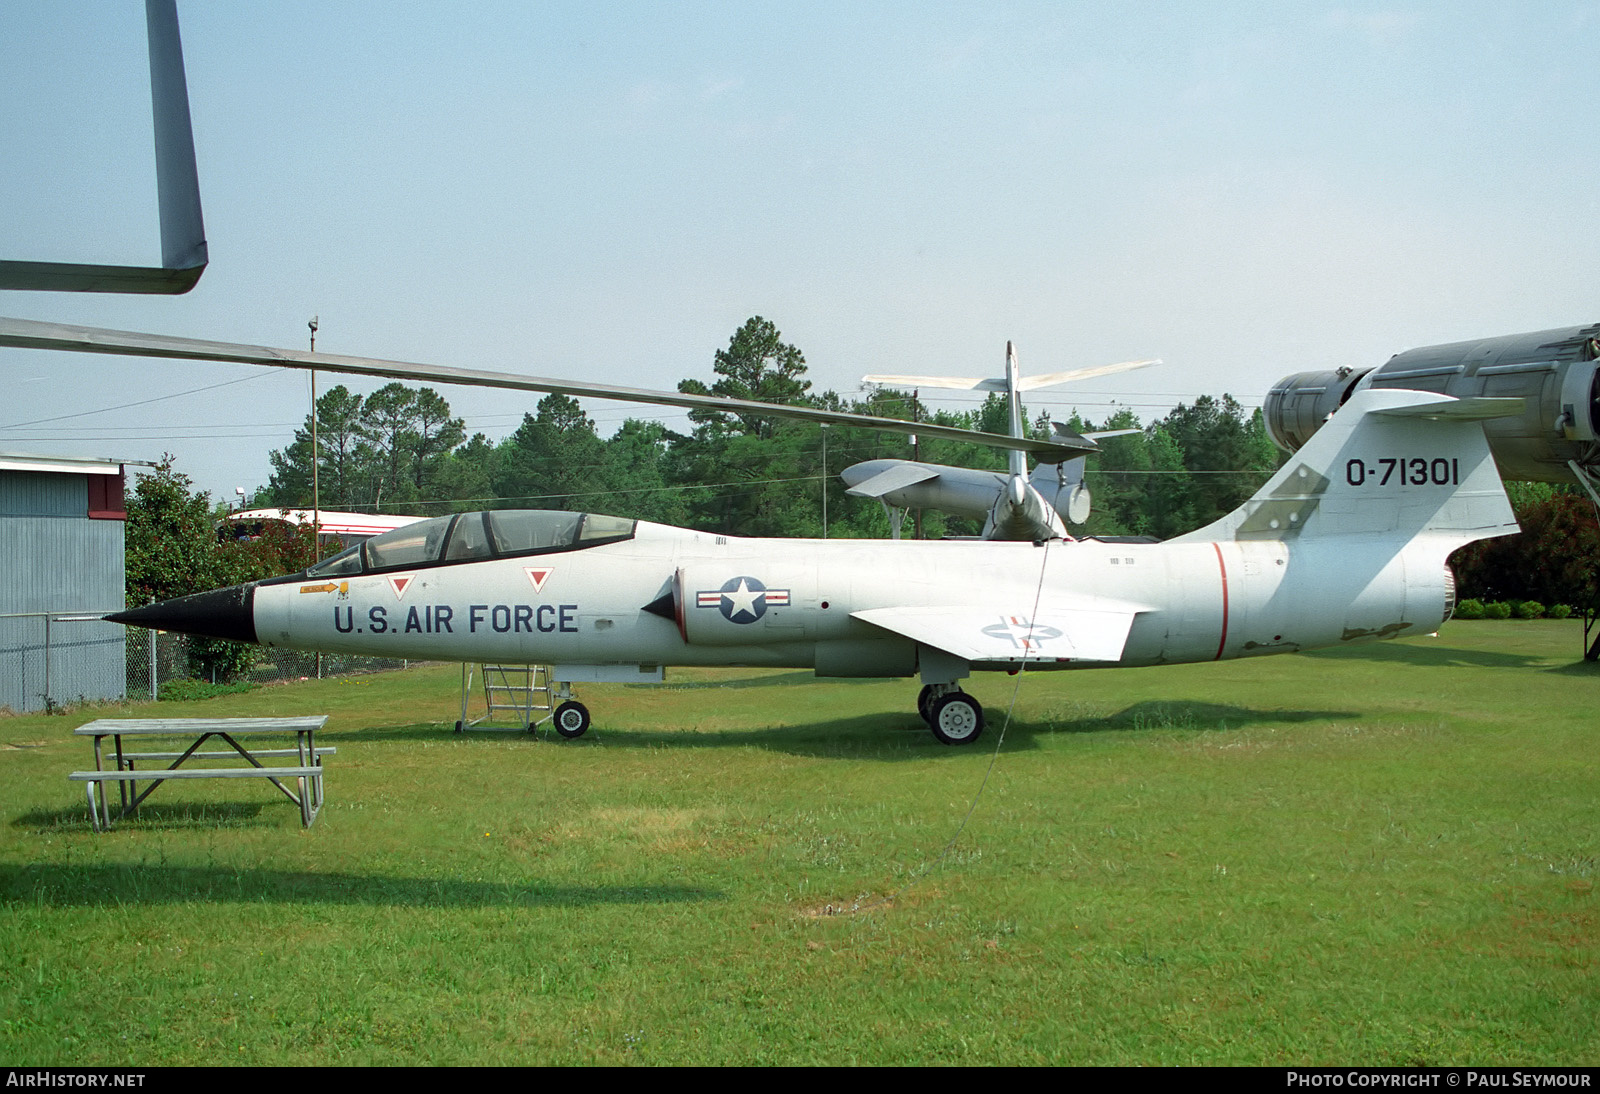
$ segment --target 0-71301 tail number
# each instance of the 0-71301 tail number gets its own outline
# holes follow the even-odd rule
[[[1374,486],[1422,486],[1426,485],[1453,486],[1459,485],[1459,460],[1455,458],[1407,458],[1383,457],[1370,463],[1358,458],[1348,459],[1346,467],[1346,481],[1351,487]]]

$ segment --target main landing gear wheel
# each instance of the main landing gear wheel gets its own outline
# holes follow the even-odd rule
[[[556,708],[553,717],[553,724],[558,734],[567,739],[573,739],[582,736],[590,725],[590,715],[587,709],[582,703],[575,701],[566,701]]]
[[[953,692],[933,701],[929,721],[930,728],[937,739],[948,745],[968,744],[976,740],[981,734],[984,727],[983,711],[978,702],[964,692]]]
[[[932,709],[932,704],[936,690],[934,685],[924,685],[919,692],[916,703],[918,714],[923,720],[931,725]]]

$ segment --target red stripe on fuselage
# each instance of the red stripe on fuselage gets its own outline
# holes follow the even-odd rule
[[[1229,593],[1226,567],[1219,542],[1213,544],[1217,555],[1221,582],[1222,604],[1222,615],[1221,634],[1217,653],[1214,661],[1222,658],[1227,638],[1229,615]]]

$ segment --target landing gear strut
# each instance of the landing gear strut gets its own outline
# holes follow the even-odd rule
[[[976,700],[953,684],[925,685],[919,693],[917,704],[919,713],[939,741],[948,745],[969,744],[980,736],[985,725],[982,707]]]

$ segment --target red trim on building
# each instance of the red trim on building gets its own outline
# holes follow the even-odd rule
[[[88,514],[89,519],[120,520],[125,521],[127,517],[125,501],[125,468],[121,468],[116,475],[86,475],[88,491]]]

